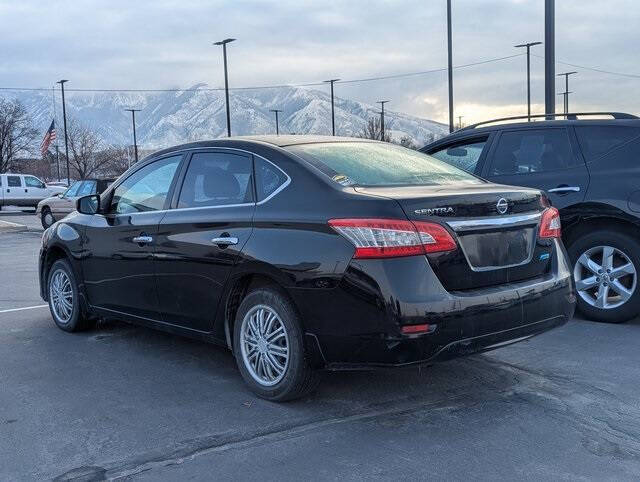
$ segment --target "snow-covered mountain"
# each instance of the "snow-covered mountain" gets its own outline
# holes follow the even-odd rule
[[[132,107],[142,109],[136,116],[138,142],[142,149],[151,150],[190,141],[209,139],[226,135],[226,115],[223,91],[206,90],[206,84],[199,84],[191,88],[176,92],[115,93],[109,92],[91,93],[70,91],[66,96],[67,118],[74,118],[96,131],[108,145],[126,145],[132,143],[130,114],[123,109]],[[237,135],[270,134],[275,132],[274,114],[269,109],[280,109],[280,132],[300,134],[331,134],[331,104],[329,95],[321,91],[294,87],[280,87],[260,90],[236,90],[230,92],[232,134]],[[397,140],[408,135],[418,146],[446,134],[447,130],[444,124],[392,111],[385,111],[386,130]],[[369,118],[380,116],[376,106],[336,97],[335,102],[336,130],[338,135],[358,135]],[[50,90],[25,92],[3,93],[4,97],[16,97],[26,105],[40,130],[44,133],[53,115],[53,94]],[[56,92],[56,114],[59,139],[62,139],[62,119],[60,93]]]

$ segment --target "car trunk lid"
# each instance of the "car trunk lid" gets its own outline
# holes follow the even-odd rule
[[[460,249],[449,253],[438,253],[428,256],[431,265],[445,287],[450,290],[465,290],[530,278],[544,274],[549,268],[548,262],[550,250],[549,243],[538,243],[537,237],[541,214],[547,203],[540,190],[490,184],[462,184],[442,186],[362,187],[355,187],[357,192],[393,199],[399,203],[410,220],[436,222],[445,226],[452,232]]]

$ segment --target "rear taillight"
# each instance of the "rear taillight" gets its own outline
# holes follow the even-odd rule
[[[456,249],[456,243],[447,230],[439,224],[424,222],[413,222],[406,220],[378,219],[331,219],[328,223],[333,229],[346,238],[356,247],[354,258],[380,258],[422,255],[429,253],[448,251]]]
[[[561,226],[560,217],[559,213],[557,209],[553,207],[548,207],[542,214],[539,232],[539,238],[561,238]]]

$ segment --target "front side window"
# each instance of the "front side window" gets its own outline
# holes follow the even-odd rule
[[[470,141],[466,143],[460,143],[446,148],[431,154],[430,155],[435,158],[459,168],[471,173],[475,172],[478,161],[486,144],[486,139],[479,141]]]
[[[182,156],[178,155],[156,161],[140,169],[131,175],[114,189],[109,212],[117,214],[129,214],[159,210],[163,209],[175,174],[181,160]]]
[[[527,129],[528,130],[502,132],[493,159],[489,175],[501,175],[524,174],[559,170],[576,166],[578,161],[572,153],[566,129]]]
[[[348,186],[433,185],[461,183],[481,184],[483,181],[466,172],[423,153],[388,143],[360,142],[331,142],[297,145],[286,147],[289,151],[299,156],[341,185]]]
[[[235,205],[253,202],[252,167],[251,159],[242,155],[214,152],[204,152],[193,154],[186,173],[178,201],[178,208],[185,208],[215,206]]]
[[[20,176],[7,176],[7,183],[8,187],[20,187],[21,185],[21,181]]]
[[[45,187],[44,183],[35,177],[31,176],[25,176],[25,183],[27,187],[39,188],[43,188]]]

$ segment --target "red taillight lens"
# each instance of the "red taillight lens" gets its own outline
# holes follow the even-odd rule
[[[329,221],[329,225],[340,234],[346,238],[356,247],[354,258],[379,258],[421,255],[428,253],[456,250],[456,243],[446,229],[439,224],[424,222],[413,222],[406,220],[378,219],[334,219]]]
[[[560,217],[559,213],[557,209],[553,207],[549,207],[543,212],[540,225],[539,234],[539,238],[561,238],[561,226]]]
[[[416,325],[408,325],[402,326],[401,331],[404,334],[410,335],[411,334],[416,334],[427,333],[431,331],[431,328],[429,324],[420,324]]]

